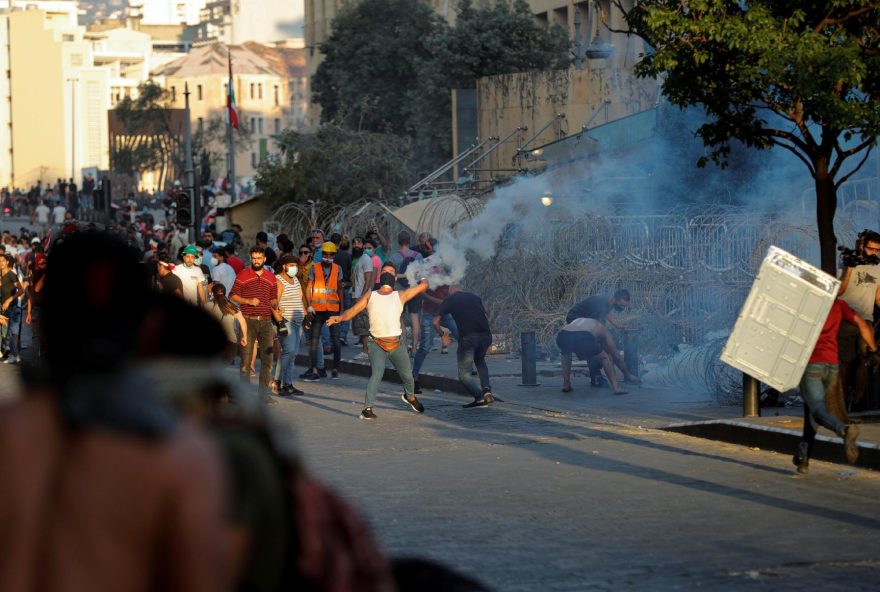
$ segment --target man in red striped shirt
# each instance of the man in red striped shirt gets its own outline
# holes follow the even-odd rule
[[[264,268],[265,260],[265,251],[258,246],[250,248],[250,258],[251,266],[238,273],[229,298],[239,305],[247,324],[247,335],[248,339],[243,352],[240,370],[242,381],[249,382],[249,366],[255,344],[259,342],[260,373],[259,378],[259,395],[268,397],[270,390],[270,380],[275,329],[272,320],[272,309],[277,307],[277,289],[275,275]]]

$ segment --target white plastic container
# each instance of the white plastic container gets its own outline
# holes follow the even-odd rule
[[[839,289],[840,281],[806,262],[772,245],[761,266],[721,356],[721,360],[781,392],[789,390],[797,386],[814,348]]]

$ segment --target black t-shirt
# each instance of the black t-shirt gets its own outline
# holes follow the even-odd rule
[[[453,315],[460,337],[481,333],[490,333],[489,322],[481,299],[474,294],[466,292],[458,292],[447,297],[440,306],[437,315],[442,316],[449,314]]]
[[[567,324],[578,318],[586,318],[595,319],[604,322],[611,309],[609,302],[611,296],[607,294],[600,294],[589,297],[573,306],[568,313],[566,320]]]
[[[170,273],[158,279],[162,287],[162,293],[176,295],[182,295],[183,291],[183,287],[181,279],[173,273]],[[175,292],[179,289],[179,293]]]
[[[17,291],[20,285],[17,274],[14,271],[10,270],[0,278],[0,306]],[[10,306],[15,305],[14,301]]]

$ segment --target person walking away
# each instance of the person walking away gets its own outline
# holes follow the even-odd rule
[[[298,352],[303,332],[302,324],[308,304],[304,296],[300,282],[297,278],[298,266],[298,259],[289,254],[278,259],[278,267],[281,272],[276,275],[279,307],[282,317],[287,329],[287,336],[279,337],[281,344],[281,354],[275,370],[274,379],[278,382],[278,394],[295,396],[305,394],[293,385],[295,359]]]
[[[240,369],[240,378],[242,382],[250,383],[250,361],[255,348],[259,346],[258,353],[260,365],[258,392],[265,402],[272,402],[268,396],[271,388],[270,382],[275,331],[272,319],[272,309],[277,306],[277,289],[275,276],[265,268],[265,249],[255,245],[250,250],[250,266],[237,275],[229,298],[240,306],[247,326],[247,341],[243,351]]]
[[[226,359],[231,363],[239,353],[241,348],[245,347],[248,341],[247,328],[247,323],[239,308],[228,299],[225,287],[222,283],[214,283],[211,289],[212,301],[206,308],[207,312],[219,322],[223,329],[227,342],[225,350]],[[241,336],[236,332],[236,322]]]
[[[450,287],[448,296],[440,306],[433,320],[433,325],[447,346],[451,340],[451,330],[441,326],[441,321],[446,314],[451,314],[457,326],[459,337],[457,352],[457,360],[459,379],[473,397],[474,401],[463,406],[467,409],[488,406],[494,402],[485,356],[492,342],[492,337],[489,326],[489,321],[481,299],[473,293],[463,291],[461,286],[455,285]],[[479,385],[474,379],[471,373],[475,365],[479,376]]]
[[[313,317],[310,335],[309,350],[311,366],[310,371],[302,376],[305,381],[316,381],[320,379],[319,372],[318,350],[321,346],[321,330],[329,317],[340,314],[343,299],[340,267],[333,261],[337,249],[334,243],[327,241],[321,246],[322,258],[320,264],[315,263],[310,271],[307,291],[308,311]],[[331,378],[338,379],[338,369],[341,358],[341,349],[339,339],[339,327],[331,324],[330,328],[333,356],[333,367],[331,371]]]
[[[195,245],[189,244],[184,249],[181,256],[183,264],[175,266],[173,273],[181,280],[184,300],[189,303],[196,306],[203,306],[207,301],[205,287],[207,283],[206,277],[200,266],[197,264],[198,250]]]
[[[800,390],[804,403],[804,424],[802,438],[793,457],[793,463],[801,474],[808,473],[809,463],[818,426],[826,427],[844,440],[845,454],[848,462],[855,463],[858,458],[858,444],[859,426],[855,424],[846,424],[833,415],[829,410],[826,403],[826,392],[838,377],[839,365],[838,336],[842,321],[852,324],[856,327],[868,346],[869,351],[876,355],[877,350],[872,328],[842,299],[837,298],[824,324],[818,340],[800,382]]]
[[[327,321],[332,327],[353,318],[363,310],[367,310],[370,326],[369,354],[371,365],[371,376],[367,385],[364,407],[360,414],[361,419],[372,420],[377,418],[373,408],[380,383],[384,375],[387,360],[391,361],[403,384],[404,392],[400,397],[415,412],[422,413],[425,409],[414,394],[414,382],[408,353],[401,339],[402,331],[400,319],[406,302],[426,291],[428,287],[427,280],[422,279],[418,285],[401,292],[394,289],[396,281],[396,267],[389,262],[382,266],[380,278],[380,289],[365,292],[355,305],[342,314],[329,317]]]
[[[1,328],[3,361],[7,364],[18,364],[21,360],[20,353],[20,328],[22,311],[18,299],[25,294],[25,288],[15,270],[15,260],[13,256],[7,253],[0,256],[0,314],[6,317],[8,322]]]
[[[639,383],[639,379],[630,373],[612,335],[602,322],[596,319],[579,317],[564,326],[557,335],[556,342],[561,352],[561,362],[563,382],[562,392],[572,392],[571,377],[572,354],[576,354],[580,360],[592,361],[597,360],[609,378],[614,394],[619,395],[628,394],[619,385],[614,367],[615,363],[622,371],[626,381]]]

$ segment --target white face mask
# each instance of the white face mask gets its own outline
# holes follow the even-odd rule
[[[292,266],[287,266],[286,271],[287,275],[292,277],[298,273],[298,266],[294,265]]]

